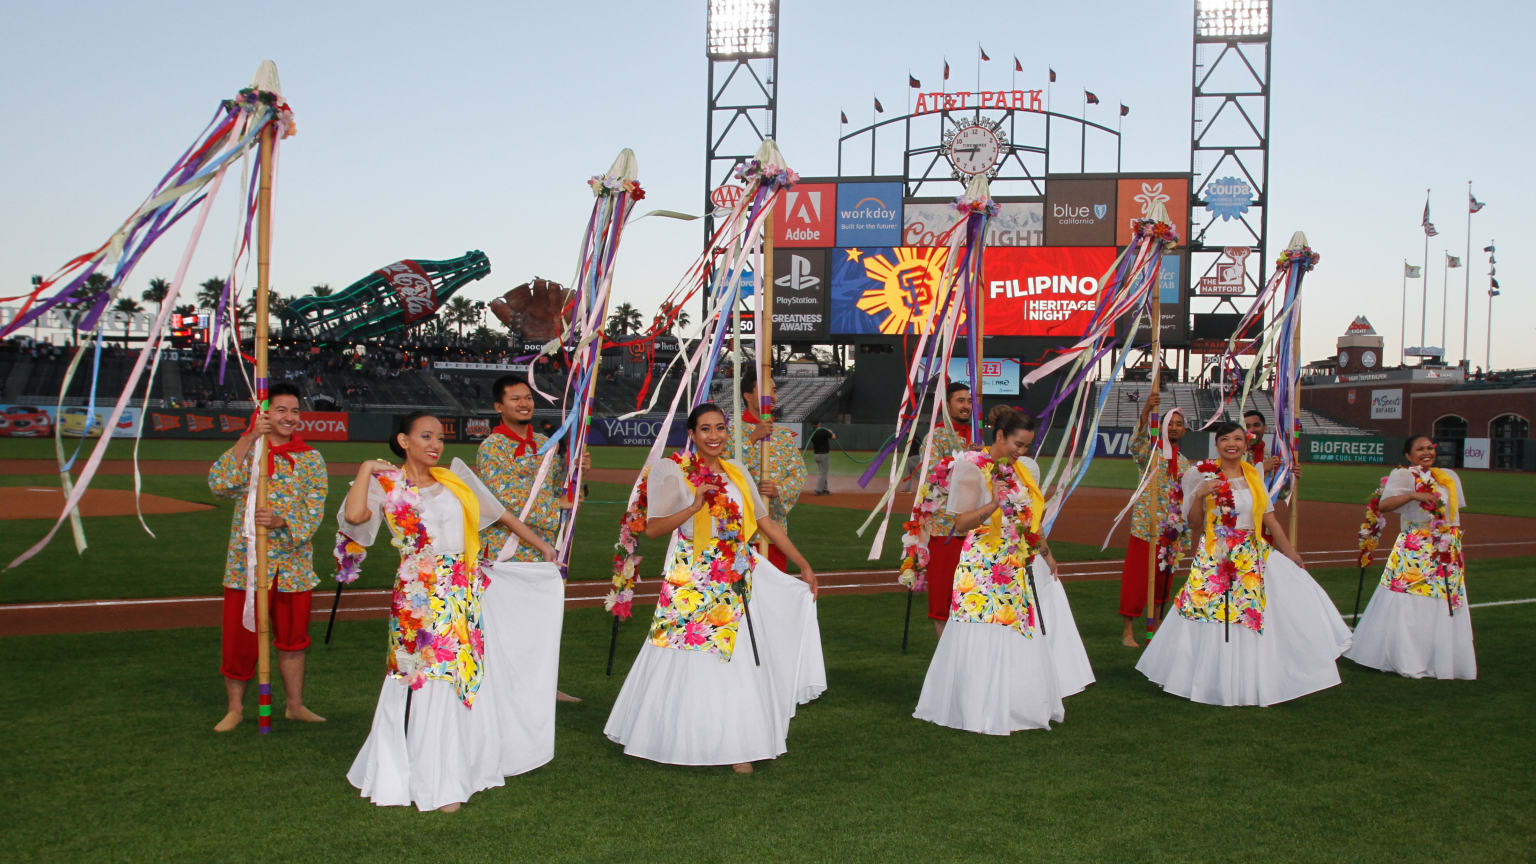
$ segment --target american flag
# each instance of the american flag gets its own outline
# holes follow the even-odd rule
[[[1426,203],[1424,210],[1421,224],[1427,237],[1432,237],[1437,236],[1438,231],[1430,220],[1430,209],[1428,199]]]

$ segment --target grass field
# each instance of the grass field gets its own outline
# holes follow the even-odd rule
[[[332,647],[310,649],[308,701],[331,722],[304,728],[278,720],[273,736],[259,740],[252,721],[227,737],[208,731],[222,710],[215,629],[15,638],[0,642],[19,660],[0,700],[9,744],[0,753],[0,813],[9,852],[20,860],[585,861],[1376,861],[1518,861],[1532,858],[1536,808],[1536,673],[1527,650],[1536,604],[1475,609],[1481,678],[1473,682],[1410,681],[1341,662],[1344,685],[1269,709],[1218,709],[1167,696],[1132,670],[1136,652],[1118,647],[1112,583],[1085,583],[1069,587],[1099,682],[1067,702],[1067,721],[1054,729],[991,738],[937,727],[910,718],[935,639],[920,620],[907,655],[898,650],[903,598],[896,594],[824,598],[820,611],[830,690],[792,721],[788,754],[747,778],[719,769],[667,767],[623,756],[600,731],[641,637],[645,611],[622,632],[616,676],[602,676],[609,620],[597,609],[569,613],[562,644],[562,687],[587,701],[559,708],[557,757],[550,765],[477,795],[454,816],[371,806],[343,778],[366,734],[382,665],[384,621],[344,622]],[[1481,562],[1475,576],[1473,602],[1529,597],[1534,558]],[[1329,569],[1316,574],[1342,608],[1353,602],[1354,572]]]

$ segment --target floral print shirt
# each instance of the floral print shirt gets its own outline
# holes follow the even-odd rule
[[[1014,463],[1015,474],[1006,494],[1016,518],[1000,518],[995,535],[990,521],[985,521],[967,534],[955,572],[949,618],[953,622],[993,624],[1011,628],[1030,639],[1036,626],[1035,596],[1028,582],[1028,567],[1039,537],[1031,534],[1029,520],[1031,499],[1016,473],[1028,470],[1022,459]],[[955,458],[949,508],[954,515],[978,508],[990,499],[995,465],[985,452],[965,451]]]
[[[796,445],[794,433],[776,424],[768,441],[768,472],[757,480],[775,483],[779,496],[768,500],[767,517],[782,526],[786,525],[789,512],[797,502],[805,484],[807,472],[803,454]],[[758,445],[748,444],[745,449],[745,461],[751,466],[754,477],[761,472]]]
[[[312,590],[320,581],[314,569],[311,538],[324,516],[328,474],[323,458],[313,449],[295,453],[277,455],[273,460],[274,470],[268,485],[269,507],[286,521],[285,526],[268,530],[268,569],[272,584],[279,592],[292,593]],[[237,461],[232,448],[222,454],[209,470],[208,486],[215,496],[238,501],[232,518],[223,587],[235,589],[245,589],[247,542],[243,531],[244,503],[250,479],[251,454]]]
[[[528,450],[520,457],[515,455],[519,443],[501,434],[493,434],[483,440],[477,451],[476,472],[491,492],[515,514],[521,516],[542,458],[537,452]],[[563,488],[563,463],[557,455],[528,515],[523,521],[543,539],[553,545],[560,527],[561,511],[558,492]],[[512,535],[510,529],[496,522],[482,532],[482,560],[495,561]],[[542,554],[531,544],[521,542],[509,560],[520,562],[542,562]],[[543,434],[533,433],[537,447],[542,447],[547,439]]]
[[[1430,598],[1445,599],[1447,586],[1451,591],[1453,608],[1460,608],[1466,601],[1465,568],[1461,529],[1451,528],[1449,539],[1450,566],[1440,575],[1436,554],[1434,533],[1428,527],[1401,531],[1390,554],[1380,581],[1382,586],[1394,592]]]
[[[930,460],[930,478],[934,466],[938,466],[942,460],[952,457],[958,452],[966,451],[970,445],[968,438],[961,436],[951,425],[940,425],[931,433],[932,441]],[[928,528],[928,532],[931,537],[948,537],[954,535],[954,515],[941,499],[939,507],[931,512]],[[939,492],[929,487],[929,480],[925,478],[923,485],[918,489],[916,500],[921,502],[928,494]]]
[[[1190,467],[1192,463],[1180,452],[1177,457],[1177,473],[1170,474],[1167,466],[1158,454],[1158,471],[1152,481],[1135,503],[1132,515],[1132,536],[1151,544],[1160,534],[1160,512],[1170,506],[1173,488],[1181,482],[1181,477]],[[1147,426],[1140,426],[1133,433],[1131,455],[1143,471],[1160,443]]]

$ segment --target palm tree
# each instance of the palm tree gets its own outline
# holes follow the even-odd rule
[[[678,304],[664,302],[653,322],[653,327],[659,329],[675,311],[675,315],[672,319],[672,326],[668,329],[668,333],[686,329],[690,321],[689,313]]]
[[[643,318],[641,312],[629,302],[623,302],[610,313],[607,325],[607,332],[610,337],[616,338],[639,331]]]
[[[462,339],[464,327],[475,323],[478,317],[472,302],[463,296],[454,296],[446,304],[444,317],[447,323],[456,327],[459,335]]]
[[[197,313],[197,306],[190,304],[184,304],[178,306],[173,309],[173,314],[185,316],[195,316]]]
[[[139,303],[128,297],[121,297],[113,307],[114,311],[121,313],[125,316],[124,323],[124,344],[125,348],[129,337],[132,317],[142,312],[143,308]]]
[[[212,312],[218,308],[220,299],[225,289],[225,280],[221,277],[213,277],[201,283],[196,296],[198,307]]]
[[[101,273],[92,273],[79,288],[75,290],[70,299],[59,303],[60,308],[67,310],[71,324],[73,341],[78,345],[79,335],[79,325],[87,311],[95,305],[97,298],[111,287],[111,278]]]
[[[167,279],[156,277],[149,281],[149,287],[140,295],[143,301],[160,305],[165,301],[169,293],[171,286]]]
[[[333,290],[328,283],[323,283],[312,286],[312,295],[318,297],[326,297],[332,294]]]

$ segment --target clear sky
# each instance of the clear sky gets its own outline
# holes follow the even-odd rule
[[[568,281],[591,198],[585,183],[627,145],[636,151],[649,206],[699,212],[706,98],[703,0],[633,3],[400,3],[5,2],[0,102],[8,128],[0,164],[0,283],[10,292],[106,238],[207,121],[218,101],[246,84],[261,58],[275,59],[300,132],[283,146],[272,285],[289,296],[321,281],[339,287],[400,258],[449,258],[480,248],[491,258],[493,273],[465,293],[487,299],[537,275]],[[1309,279],[1303,345],[1307,358],[1325,356],[1354,315],[1367,314],[1397,358],[1402,261],[1423,262],[1422,211],[1426,186],[1440,235],[1430,241],[1430,344],[1438,342],[1442,257],[1466,247],[1466,181],[1488,206],[1472,220],[1472,356],[1482,363],[1487,304],[1485,244],[1497,238],[1502,296],[1495,301],[1494,365],[1536,367],[1536,314],[1529,243],[1536,221],[1519,203],[1533,199],[1529,63],[1536,15],[1530,3],[1345,2],[1275,0],[1270,232],[1276,250],[1295,229],[1305,230],[1323,260]],[[1087,86],[1103,99],[1099,120],[1112,123],[1117,101],[1132,107],[1123,129],[1127,170],[1187,171],[1192,1],[922,4],[903,0],[782,0],[780,146],[791,164],[806,175],[835,173],[838,110],[865,122],[872,92],[892,111],[905,105],[908,68],[930,86],[947,54],[958,86],[974,84],[977,40],[992,55],[983,83],[1005,87],[1015,53],[1024,63],[1019,86],[1044,86],[1047,65],[1058,70],[1057,109]],[[699,251],[700,225],[651,218],[627,231],[616,292],[649,313]],[[208,232],[186,288],[228,268],[235,206],[231,196]],[[183,235],[172,234],[130,279],[135,295],[152,276],[172,274]],[[1460,357],[1461,281],[1453,270],[1449,357]],[[1419,286],[1410,282],[1409,344],[1417,342]]]

